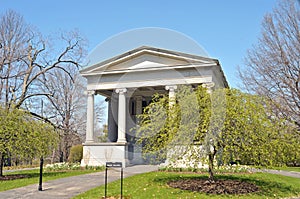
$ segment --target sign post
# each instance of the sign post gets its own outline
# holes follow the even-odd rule
[[[120,189],[121,195],[121,199],[122,199],[123,191],[123,171],[122,162],[106,162],[105,177],[105,199],[107,198],[107,172],[108,168],[121,168],[121,183],[120,187],[121,191]]]
[[[41,157],[40,160],[40,169],[39,178],[39,182],[38,191],[42,191],[42,182],[43,168],[43,157]]]

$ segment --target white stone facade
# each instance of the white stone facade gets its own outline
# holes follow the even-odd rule
[[[82,165],[103,165],[107,162],[122,162],[124,166],[131,164],[140,164],[145,163],[142,157],[142,146],[135,143],[135,132],[131,130],[137,123],[137,115],[141,114],[144,107],[148,105],[154,93],[169,93],[170,102],[175,102],[177,85],[189,84],[194,86],[201,85],[208,85],[211,89],[219,87],[229,87],[218,60],[189,54],[145,46],[138,48],[97,64],[88,67],[80,71],[81,75],[88,79],[87,92],[87,117],[86,140],[83,146],[83,156]],[[94,95],[101,95],[107,97],[108,107],[108,143],[97,143],[94,139]]]

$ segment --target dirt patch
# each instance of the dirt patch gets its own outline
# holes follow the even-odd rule
[[[14,180],[17,179],[28,178],[28,175],[16,174],[11,174],[13,175],[8,175],[0,176],[0,181]]]
[[[180,180],[172,181],[167,183],[170,187],[177,188],[184,190],[188,190],[196,192],[201,192],[211,194],[245,194],[249,193],[258,192],[259,188],[254,184],[247,182],[240,181],[236,180],[216,180],[213,182],[203,179],[182,179],[184,180]]]

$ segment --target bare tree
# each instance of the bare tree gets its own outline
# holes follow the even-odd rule
[[[45,93],[52,93],[52,95],[43,101],[44,105],[44,111],[43,115],[60,129],[60,136],[61,140],[60,149],[60,159],[67,159],[69,155],[69,149],[74,145],[82,143],[82,139],[81,138],[84,133],[85,128],[86,114],[86,98],[84,94],[85,88],[85,81],[80,75],[77,69],[73,67],[69,67],[68,70],[69,74],[67,74],[59,70],[55,70],[50,73],[45,77],[47,80],[48,84],[42,86],[44,87],[40,89]],[[72,77],[71,79],[69,75]]]
[[[26,43],[30,40],[31,36],[28,25],[26,24],[21,16],[12,11],[8,11],[6,14],[1,17],[0,22],[0,41],[1,45],[0,52],[0,79],[1,77],[0,88],[1,94],[0,99],[4,105],[7,109],[10,105],[10,101],[16,98],[14,95],[17,85],[17,80],[21,72],[16,68],[20,68],[20,63],[22,59],[26,57]],[[12,79],[15,82],[11,82]]]
[[[84,46],[84,39],[75,31],[67,33],[62,33],[58,35],[59,46],[57,48],[53,48],[54,40],[44,38],[33,28],[27,24],[19,14],[13,11],[9,11],[0,18],[0,42],[2,46],[0,49],[0,88],[1,92],[0,99],[6,109],[23,107],[31,111],[38,116],[41,117],[41,115],[37,113],[31,105],[31,100],[37,97],[44,96],[50,98],[54,95],[50,91],[46,93],[39,89],[42,85],[46,85],[49,83],[46,76],[56,70],[61,70],[71,78],[72,78],[72,74],[68,71],[68,67],[73,67],[78,68],[85,53]]]
[[[44,112],[43,115],[60,129],[60,136],[61,140],[59,152],[61,160],[66,160],[69,156],[70,148],[74,145],[81,144],[83,140],[83,136],[85,135],[86,123],[86,109],[87,105],[86,100],[87,98],[85,94],[86,85],[86,81],[79,73],[78,69],[71,66],[66,68],[68,72],[67,75],[64,71],[58,70],[54,70],[50,73],[48,73],[45,77],[48,83],[42,86],[41,90],[45,93],[51,93],[53,94],[43,101],[43,108]],[[103,116],[103,102],[98,102],[95,108],[95,113],[96,117],[95,124],[102,122]]]
[[[50,123],[60,129],[62,142],[68,144],[67,147],[71,144],[81,142],[79,135],[83,132],[85,117],[85,98],[83,95],[83,88],[86,82],[80,78],[78,70],[86,54],[85,48],[86,44],[85,40],[79,35],[78,31],[65,32],[49,37],[44,37],[34,28],[25,22],[21,15],[11,10],[5,13],[0,19],[0,100],[1,106],[7,110],[18,109],[22,108],[28,110],[32,115]]]
[[[272,13],[265,15],[262,24],[262,32],[257,44],[250,49],[245,59],[245,66],[243,69],[239,69],[239,75],[246,89],[255,93],[267,96],[274,102],[274,109],[278,114],[280,116],[288,119],[300,128],[300,15],[299,2],[294,0],[281,0],[278,5],[274,9]]]

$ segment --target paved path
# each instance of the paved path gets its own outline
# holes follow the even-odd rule
[[[0,198],[7,199],[68,199],[73,197],[88,190],[93,188],[104,184],[104,178],[105,172],[98,172],[89,174],[64,178],[48,181],[43,183],[43,191],[37,191],[38,184],[31,185],[11,190],[0,192]],[[124,177],[132,176],[132,175],[154,171],[158,169],[158,166],[144,165],[136,165],[124,169]],[[108,182],[111,182],[120,178],[120,169],[113,170],[108,170]],[[104,189],[103,194],[104,196]]]
[[[0,199],[63,199],[68,199],[73,197],[88,190],[93,188],[104,184],[104,178],[105,172],[98,172],[94,173],[71,177],[48,181],[43,183],[43,191],[37,191],[38,184],[31,185],[11,190],[0,192]],[[124,177],[132,176],[132,175],[154,171],[158,169],[158,166],[144,165],[136,165],[124,169]],[[263,169],[259,171],[277,174],[299,178],[300,178],[300,172],[279,171],[275,170]],[[118,169],[113,170],[108,170],[108,182],[111,182],[120,178],[120,173]],[[98,191],[101,193],[101,190]],[[104,196],[104,189],[103,194]]]
[[[257,169],[253,168],[252,170],[255,172],[263,172],[267,173],[276,174],[287,176],[296,178],[300,178],[300,172],[292,171],[277,170],[267,169]]]
[[[267,169],[261,169],[261,171],[269,173],[282,175],[287,176],[298,178],[300,178],[300,172],[290,171],[277,170]]]

